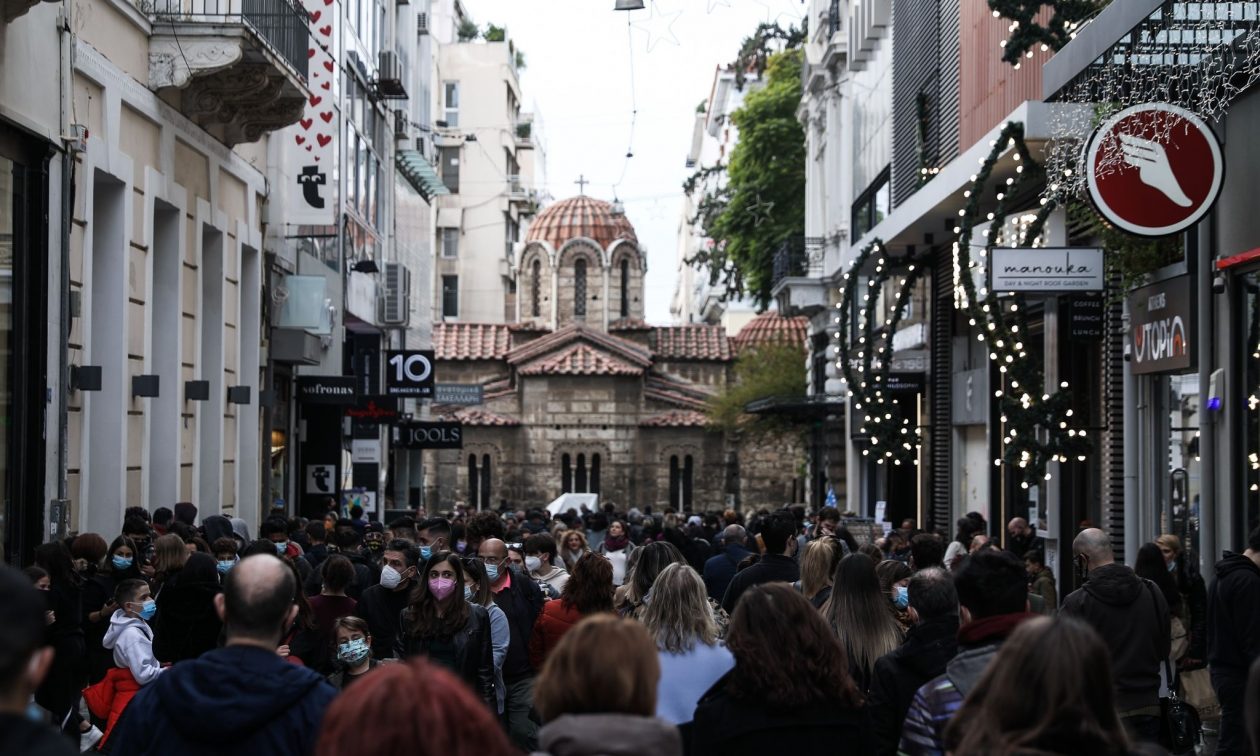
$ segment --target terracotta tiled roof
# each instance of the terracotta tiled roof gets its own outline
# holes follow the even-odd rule
[[[555,203],[540,212],[531,223],[525,241],[548,241],[556,250],[570,240],[580,237],[591,238],[605,250],[617,239],[627,239],[638,243],[633,226],[624,215],[613,215],[611,203],[582,195]]]
[[[744,326],[732,340],[737,353],[748,348],[770,344],[789,344],[805,346],[808,336],[808,319],[804,317],[783,317],[778,312],[768,311],[759,315]]]
[[[492,399],[499,398],[513,394],[515,390],[511,383],[510,377],[494,381],[484,385],[484,399]]]
[[[663,374],[651,373],[646,380],[644,388],[644,397],[686,409],[702,411],[706,409],[711,395],[708,391],[695,384],[676,377]]]
[[[589,328],[579,324],[572,324],[551,334],[538,338],[511,350],[506,356],[507,361],[514,365],[521,365],[557,351],[575,341],[582,341],[642,369],[650,367],[653,357],[644,347],[630,340]]]
[[[465,323],[438,323],[433,326],[433,340],[437,360],[494,360],[503,358],[511,348],[510,326],[503,324]]]
[[[650,330],[654,327],[642,319],[636,318],[621,318],[609,324],[609,331],[625,331]]]
[[[528,363],[519,368],[519,372],[524,375],[641,375],[644,371],[643,367],[619,358],[611,353],[596,348],[585,342],[579,341],[557,352]]]
[[[668,360],[708,360],[725,361],[731,359],[731,350],[729,340],[722,326],[710,325],[663,326],[654,328],[650,339],[656,358]]]
[[[522,425],[520,420],[510,416],[493,412],[480,407],[468,407],[458,408],[451,405],[434,406],[434,414],[442,421],[458,421],[467,426],[490,427],[513,427]]]
[[[648,417],[640,421],[639,427],[662,428],[689,427],[702,427],[707,425],[707,416],[701,412],[689,410],[672,410],[667,412]]]

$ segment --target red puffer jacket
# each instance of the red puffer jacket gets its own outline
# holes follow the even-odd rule
[[[124,667],[116,667],[109,669],[102,680],[84,689],[83,693],[84,699],[93,715],[106,721],[106,727],[102,738],[96,748],[101,749],[108,740],[112,730],[125,708],[141,687],[135,680],[130,670]]]
[[[584,617],[575,606],[564,603],[562,599],[555,599],[546,602],[536,621],[530,637],[529,646],[530,661],[535,670],[540,670],[545,659],[560,640],[563,635]]]

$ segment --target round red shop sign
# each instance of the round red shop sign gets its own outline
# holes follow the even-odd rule
[[[1091,138],[1086,157],[1088,188],[1096,208],[1109,222],[1132,234],[1154,237],[1171,235],[1192,226],[1210,210],[1220,191],[1224,168],[1220,145],[1213,132],[1198,115],[1179,107],[1161,102],[1130,107],[1119,112],[1103,123]]]

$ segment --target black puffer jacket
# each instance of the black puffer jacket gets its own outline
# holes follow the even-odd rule
[[[1109,649],[1112,661],[1117,698],[1116,705],[1121,712],[1159,705],[1160,674],[1163,663],[1170,655],[1171,640],[1169,611],[1162,592],[1149,581],[1143,580],[1128,566],[1113,563],[1090,570],[1085,586],[1066,597],[1061,610],[1062,615],[1074,616],[1085,621],[1097,630]]]
[[[958,615],[951,615],[930,620],[911,627],[901,647],[876,660],[865,705],[871,722],[876,754],[896,754],[901,735],[902,726],[916,691],[923,685],[944,673],[947,664],[957,653]]]
[[[1226,552],[1225,557],[1215,565],[1216,577],[1209,594],[1207,618],[1208,652],[1207,658],[1214,678],[1219,675],[1234,676],[1245,681],[1251,663],[1260,655],[1260,568],[1246,555]]]
[[[497,711],[497,700],[494,683],[495,677],[491,639],[491,631],[488,611],[482,606],[469,604],[469,617],[464,627],[451,637],[454,647],[456,672],[473,691],[493,710]],[[408,612],[404,611],[400,618],[400,628],[394,644],[394,654],[397,659],[405,659],[418,655],[427,656],[431,645],[435,638],[415,635],[409,629]]]

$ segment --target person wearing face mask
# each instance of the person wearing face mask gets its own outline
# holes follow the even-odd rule
[[[417,537],[416,545],[419,547],[421,560],[427,562],[431,557],[433,553],[450,550],[451,534],[452,529],[449,521],[443,518],[431,518],[422,521],[415,526]]]
[[[484,564],[476,559],[468,558],[463,560],[465,571],[464,596],[467,601],[486,608],[490,618],[492,653],[495,670],[495,684],[497,712],[501,717],[505,708],[506,691],[503,679],[502,669],[511,640],[511,631],[506,615],[494,602]]]
[[[487,610],[465,600],[462,590],[465,569],[459,556],[450,552],[434,553],[423,569],[424,580],[411,594],[409,605],[401,614],[399,631],[395,641],[395,656],[402,659],[420,655],[451,670],[463,679],[492,711],[497,709],[490,623]]]
[[[549,533],[538,533],[527,538],[524,544],[525,558],[525,566],[531,576],[547,586],[551,592],[550,598],[559,598],[570,576],[568,571],[560,565],[556,541]]]
[[[237,544],[234,538],[227,537],[216,539],[212,545],[212,552],[216,561],[216,570],[222,579],[240,560],[237,550]]]
[[[495,602],[507,616],[511,633],[509,648],[503,666],[503,674],[506,691],[505,716],[510,737],[521,750],[532,751],[537,745],[537,725],[530,717],[535,670],[529,659],[529,643],[534,624],[543,608],[543,595],[535,583],[510,569],[506,543],[498,538],[489,538],[481,542],[478,548],[478,558],[484,564]]]
[[[355,578],[355,571],[349,560],[343,555],[335,554],[328,557],[322,564],[320,570],[322,585],[320,594],[309,598],[316,636],[317,656],[313,659],[305,659],[307,665],[326,675],[332,671],[333,660],[328,651],[332,645],[333,628],[338,617],[356,615],[358,601],[346,595],[346,589]]]
[[[415,583],[421,551],[407,541],[397,539],[388,543],[382,554],[382,569],[379,583],[367,588],[360,596],[357,612],[368,624],[372,654],[375,659],[393,658],[394,643],[398,628],[398,618],[408,603],[409,594]]]
[[[876,573],[882,593],[889,597],[892,610],[903,633],[908,630],[912,623],[907,613],[908,601],[908,585],[912,572],[910,568],[903,562],[890,559],[876,562]]]
[[[109,628],[104,639],[104,647],[112,651],[115,665],[102,680],[84,690],[84,699],[93,715],[107,722],[101,742],[102,747],[107,744],[114,727],[128,704],[140,689],[156,680],[165,669],[155,656],[153,646],[154,633],[149,624],[158,609],[147,583],[141,579],[124,580],[116,589],[115,600],[119,608],[112,615]]]
[[[102,642],[112,615],[118,607],[114,602],[114,594],[117,587],[123,580],[143,578],[136,557],[138,550],[135,544],[129,537],[122,535],[112,541],[96,574],[83,584],[82,603],[84,618],[82,626],[88,653],[88,683],[98,682],[113,665],[111,653],[103,647]]]
[[[339,691],[344,690],[383,663],[393,663],[393,659],[377,660],[373,652],[374,639],[365,620],[356,616],[345,616],[337,619],[333,625],[336,671],[328,676],[328,682]]]

